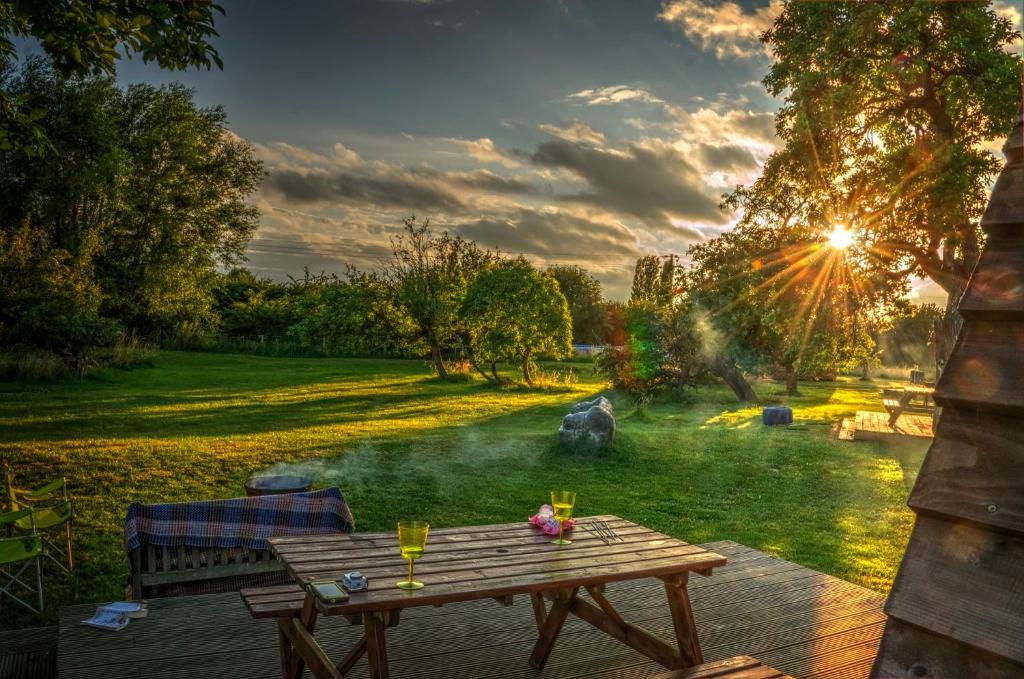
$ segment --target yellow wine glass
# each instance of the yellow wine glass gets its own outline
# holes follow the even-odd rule
[[[401,521],[397,524],[399,548],[402,556],[409,560],[409,566],[408,579],[397,582],[396,587],[406,590],[417,590],[423,588],[424,584],[413,579],[413,562],[424,554],[429,528],[429,523],[422,521]]]
[[[567,540],[563,538],[564,523],[571,518],[576,499],[576,493],[571,491],[551,491],[551,501],[555,518],[559,524],[559,535],[558,539],[552,541],[553,544],[564,545],[571,544],[571,540]]]

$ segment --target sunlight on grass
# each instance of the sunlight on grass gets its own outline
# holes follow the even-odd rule
[[[77,541],[82,563],[74,578],[51,577],[46,590],[55,604],[119,598],[126,573],[122,543],[123,520],[129,501],[176,501],[241,495],[247,476],[260,471],[294,471],[313,476],[317,485],[337,484],[347,493],[360,531],[386,529],[410,510],[429,517],[436,526],[523,520],[542,502],[548,489],[559,484],[577,490],[579,514],[614,513],[691,542],[730,539],[882,591],[890,585],[909,531],[911,515],[905,506],[908,487],[923,455],[923,448],[889,450],[876,445],[839,443],[830,437],[831,422],[878,403],[878,384],[853,380],[800,386],[804,396],[780,399],[794,407],[798,426],[778,431],[760,426],[760,407],[737,407],[726,388],[701,388],[678,403],[654,403],[642,418],[628,402],[612,394],[620,422],[615,446],[603,455],[571,456],[555,448],[555,433],[570,404],[606,389],[589,365],[561,365],[578,375],[569,387],[533,390],[493,388],[476,379],[446,385],[432,378],[424,363],[416,361],[299,359],[165,352],[147,369],[108,372],[83,382],[46,384],[10,383],[0,386],[0,455],[9,457],[26,483],[67,474],[78,508]],[[756,386],[764,395],[779,388],[767,381]]]

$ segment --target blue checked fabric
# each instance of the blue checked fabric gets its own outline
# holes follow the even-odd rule
[[[317,534],[337,532],[351,533],[354,529],[354,518],[339,487],[331,487],[322,490],[300,493],[177,503],[146,504],[134,502],[129,506],[125,527],[125,542],[129,552],[145,543],[157,546],[190,546],[194,547],[268,549],[268,539],[275,536]]]

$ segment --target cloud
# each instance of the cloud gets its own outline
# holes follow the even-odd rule
[[[376,176],[371,176],[349,172],[300,172],[288,170],[270,171],[263,185],[265,190],[282,198],[288,203],[305,204],[330,202],[363,205],[367,204],[386,208],[460,210],[464,207],[463,201],[449,188],[438,182],[395,171]]]
[[[713,52],[718,59],[733,58],[756,58],[768,54],[766,47],[758,39],[770,27],[783,8],[782,0],[771,0],[768,6],[759,7],[749,11],[735,2],[730,1],[713,3],[702,0],[673,0],[663,3],[657,19],[678,27],[686,38],[706,51]]]
[[[605,135],[584,122],[573,119],[561,127],[553,124],[539,124],[537,129],[551,136],[569,141],[577,142],[594,145],[604,145],[606,141]]]
[[[670,125],[681,137],[694,141],[698,141],[712,139],[719,143],[725,143],[773,147],[778,142],[775,132],[775,114],[771,112],[758,112],[734,108],[722,111],[706,107],[693,111],[689,111],[674,107],[669,112],[671,119]]]
[[[460,223],[452,227],[457,233],[488,247],[496,247],[505,252],[530,255],[557,260],[598,258],[597,266],[606,266],[606,258],[634,258],[639,252],[636,236],[627,226],[614,219],[594,219],[559,210],[548,209],[538,210],[521,208],[507,215],[493,216]]]
[[[426,164],[410,168],[382,161],[368,162],[342,144],[335,144],[328,153],[322,153],[285,144],[278,143],[264,146],[256,145],[257,154],[267,163],[268,175],[262,186],[266,194],[294,205],[330,204],[394,209],[439,211],[457,213],[465,210],[479,194],[530,195],[538,193],[539,189],[528,180],[500,175],[485,168],[469,172],[443,171]]]
[[[469,156],[479,161],[497,163],[509,167],[516,167],[522,164],[519,161],[499,148],[492,139],[485,137],[473,140],[456,138],[449,138],[445,140],[459,147]]]
[[[717,206],[718,201],[703,191],[703,180],[697,169],[672,146],[656,140],[630,144],[623,150],[594,147],[561,139],[555,139],[540,144],[534,152],[525,155],[535,165],[562,168],[585,180],[591,191],[559,196],[563,200],[592,204],[611,211],[633,215],[640,218],[653,228],[680,231],[679,220],[721,223],[725,219]],[[691,229],[693,239],[701,238],[700,233]]]
[[[663,104],[664,102],[645,89],[621,84],[596,88],[586,89],[570,94],[569,98],[583,101],[588,105],[607,105],[633,102],[651,104]]]
[[[700,144],[699,149],[700,157],[705,167],[725,172],[732,172],[755,169],[760,166],[752,151],[748,147],[732,144],[720,145]]]

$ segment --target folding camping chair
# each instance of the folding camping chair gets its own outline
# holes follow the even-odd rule
[[[28,532],[12,537],[0,537],[0,599],[7,597],[35,613],[42,613],[44,606],[41,561],[43,554],[43,537],[35,531],[34,510],[30,507],[19,511],[0,513],[0,526],[8,527],[26,521],[29,528]],[[34,588],[25,581],[24,574],[34,561],[36,583]],[[38,608],[34,607],[20,596],[36,595],[38,599]]]
[[[9,464],[5,463],[3,469],[7,493],[8,511],[16,511],[23,507],[32,507],[34,511],[32,521],[25,517],[14,522],[14,526],[21,531],[41,532],[43,541],[43,554],[67,573],[74,569],[74,559],[72,541],[73,506],[68,496],[66,480],[62,477],[36,489],[17,488],[13,484],[13,474]],[[63,546],[49,536],[47,532],[52,533],[63,527]]]

